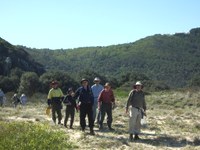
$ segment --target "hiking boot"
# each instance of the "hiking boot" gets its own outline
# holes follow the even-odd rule
[[[85,128],[81,128],[81,131],[84,132],[85,132]]]
[[[139,134],[135,134],[134,140],[140,140],[139,136],[137,135]]]
[[[63,125],[65,126],[63,127],[68,128],[66,124]]]
[[[93,129],[90,130],[90,135],[95,135],[95,134]]]
[[[74,129],[71,125],[70,128],[70,129]]]
[[[111,127],[109,127],[110,132],[111,131],[116,131]]]
[[[63,125],[59,120],[58,125]]]
[[[99,125],[99,130],[102,130],[103,129],[103,125]]]
[[[130,134],[129,139],[131,141],[133,141],[133,134]]]

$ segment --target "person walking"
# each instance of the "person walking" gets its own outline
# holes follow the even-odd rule
[[[23,106],[25,106],[27,101],[27,96],[24,94],[23,93],[20,97],[20,100]]]
[[[0,106],[3,107],[5,103],[5,99],[6,99],[4,92],[3,93],[2,89],[0,89]]]
[[[58,117],[58,124],[61,124],[62,116],[61,110],[62,108],[62,101],[64,96],[62,91],[58,86],[58,82],[56,81],[52,81],[51,86],[52,87],[49,91],[47,98],[48,99],[47,102],[49,107],[51,107],[52,111],[52,119],[55,124],[56,124],[56,120]],[[56,114],[57,112],[57,116],[56,118]]]
[[[143,89],[143,86],[141,82],[139,81],[133,86],[133,90],[130,91],[126,106],[126,112],[127,114],[129,110],[129,130],[130,138],[129,136],[130,141],[134,140],[138,140],[140,139],[138,135],[140,134],[141,124],[141,120],[143,115],[146,115],[146,108],[145,95],[142,89]],[[134,133],[134,137],[133,139],[133,135]],[[130,111],[129,109],[130,106]]]
[[[107,123],[109,130],[115,130],[111,127],[113,119],[112,114],[112,108],[114,108],[115,104],[115,98],[112,90],[111,87],[110,83],[106,83],[103,90],[101,92],[98,98],[98,109],[100,110],[101,114],[99,125],[99,129],[103,129],[103,123],[105,115],[106,113],[107,115]]]
[[[21,102],[17,95],[17,93],[15,93],[12,98],[13,102],[12,103],[14,104],[14,108],[16,108],[18,104],[21,104]]]
[[[75,113],[75,107],[77,111],[77,109],[76,102],[73,97],[74,96],[74,92],[73,92],[72,88],[69,88],[67,92],[67,96],[64,98],[63,102],[66,106],[65,114],[64,125],[66,128],[67,126],[67,124],[69,116],[71,117],[70,124],[70,129],[73,129],[73,125]]]
[[[5,102],[4,100],[5,98],[4,99],[5,95],[4,93],[0,88],[0,106],[3,107]]]
[[[86,119],[85,121],[86,115],[88,116],[90,132],[91,135],[95,135],[93,128],[94,128],[93,115],[92,107],[94,102],[94,99],[92,91],[89,85],[89,81],[87,79],[83,78],[81,81],[81,87],[80,87],[76,90],[74,98],[77,99],[78,97],[78,107],[80,110],[80,125],[83,132],[85,131],[86,123]]]
[[[94,123],[96,119],[96,112],[98,103],[98,99],[100,92],[104,89],[102,85],[100,83],[101,80],[97,77],[95,77],[94,80],[94,85],[90,88],[92,88],[93,95],[94,97],[93,112],[93,119]],[[100,117],[100,111],[98,111],[97,119],[97,123],[99,123]]]

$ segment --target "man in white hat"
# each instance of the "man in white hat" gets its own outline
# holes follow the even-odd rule
[[[129,122],[129,126],[130,140],[132,141],[134,139],[134,140],[138,140],[140,139],[138,135],[139,135],[141,127],[141,121],[142,117],[145,113],[146,109],[146,105],[144,92],[142,91],[143,87],[143,86],[139,80],[133,87],[134,89],[130,91],[126,107],[126,112],[127,114],[129,109],[129,117],[130,117]],[[133,133],[136,136],[133,138]],[[129,108],[129,106],[130,107],[130,111]]]
[[[101,80],[97,77],[95,77],[94,80],[94,85],[91,87],[92,89],[93,94],[94,98],[93,111],[93,121],[95,122],[96,117],[96,113],[98,102],[98,98],[100,93],[104,88],[100,83]],[[98,122],[99,122],[100,116],[100,112],[98,112],[97,121]]]

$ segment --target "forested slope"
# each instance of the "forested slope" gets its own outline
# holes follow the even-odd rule
[[[71,49],[54,50],[44,49],[32,49],[26,48],[27,51],[39,62],[45,66],[49,69],[54,69],[64,70],[72,74],[85,70],[91,70],[104,75],[105,76],[111,76],[117,78],[130,72],[139,73],[143,73],[151,79],[155,80],[162,81],[173,87],[181,87],[186,85],[188,81],[197,76],[200,75],[200,28],[194,28],[196,29],[191,29],[189,33],[179,33],[172,35],[163,35],[159,34],[147,37],[139,40],[135,42],[117,45],[113,45],[104,47],[87,47]]]

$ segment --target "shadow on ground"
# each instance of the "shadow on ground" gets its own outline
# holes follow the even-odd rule
[[[179,137],[175,137],[167,135],[156,134],[152,134],[145,133],[141,134],[145,136],[146,137],[141,140],[137,142],[149,144],[154,146],[158,146],[175,147],[184,147],[188,145],[196,146],[200,146],[200,138],[196,138],[192,141],[188,141],[188,140],[182,137],[183,138]],[[151,136],[151,138],[147,138],[150,136]],[[153,136],[155,137],[152,137]]]

